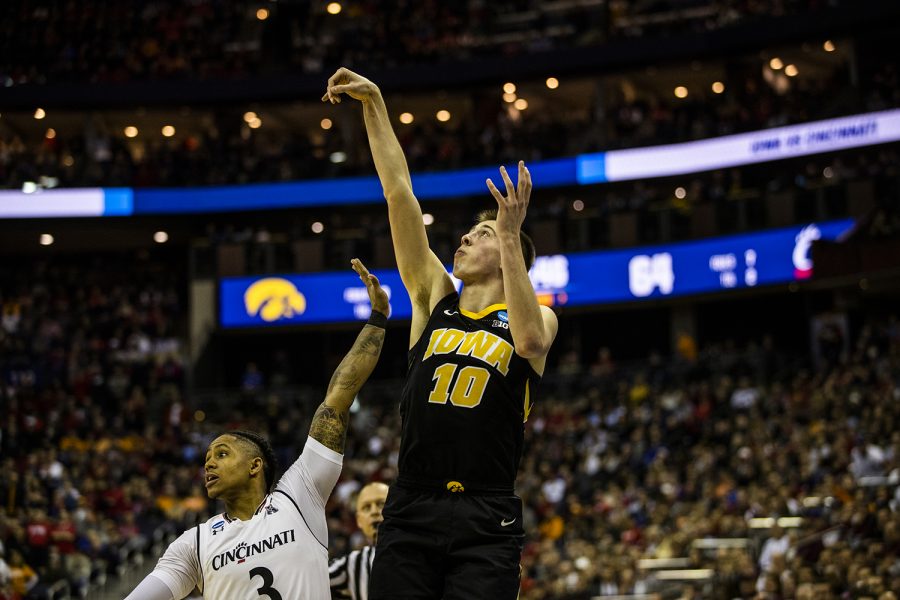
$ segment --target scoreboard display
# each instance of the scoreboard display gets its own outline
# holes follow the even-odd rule
[[[538,257],[529,274],[540,302],[547,305],[585,306],[711,293],[721,291],[802,281],[812,275],[814,266],[810,257],[811,244],[818,239],[837,240],[852,229],[854,221],[850,219],[665,245],[555,255]],[[220,325],[224,328],[270,327],[365,320],[369,315],[369,303],[365,288],[349,267],[346,272],[269,275],[265,276],[225,278],[219,282]],[[397,270],[375,270],[390,299],[393,319],[411,318],[411,304]],[[458,290],[462,283],[454,279]]]

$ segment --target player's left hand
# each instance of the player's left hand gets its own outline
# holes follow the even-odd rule
[[[366,286],[372,309],[388,316],[390,308],[388,295],[381,286],[377,277],[369,272],[365,266],[358,258],[353,258],[351,262],[352,267]]]
[[[518,235],[525,218],[532,188],[531,176],[523,161],[518,162],[518,177],[517,186],[514,186],[504,166],[500,166],[500,172],[506,187],[507,195],[505,196],[499,191],[490,178],[486,180],[487,186],[498,204],[497,224],[498,234],[505,233]]]

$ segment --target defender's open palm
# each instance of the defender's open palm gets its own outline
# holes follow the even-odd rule
[[[518,162],[518,177],[517,186],[514,186],[505,168],[501,165],[500,172],[506,187],[507,195],[505,196],[500,192],[490,179],[486,180],[487,186],[498,204],[497,224],[498,232],[518,234],[524,221],[532,187],[531,176],[523,161]]]
[[[322,101],[329,101],[333,104],[341,102],[341,94],[346,94],[355,99],[364,102],[368,101],[371,97],[379,93],[379,89],[373,82],[358,74],[341,66],[328,80],[326,92],[322,97]]]
[[[387,316],[389,312],[389,298],[386,292],[381,286],[377,277],[369,272],[363,263],[355,257],[351,262],[352,267],[366,286],[372,308],[372,310],[377,311]]]

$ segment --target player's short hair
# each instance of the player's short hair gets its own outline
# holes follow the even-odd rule
[[[523,256],[527,270],[530,270],[534,263],[536,254],[535,246],[531,238],[524,231],[520,230],[520,241],[522,248]],[[479,212],[476,216],[476,224],[481,223],[485,221],[497,219],[497,209],[487,209]]]
[[[263,466],[266,492],[271,491],[273,485],[277,467],[277,459],[274,451],[271,445],[267,439],[256,432],[244,430],[233,430],[225,433],[240,439],[256,447],[251,450],[257,452],[263,461]]]

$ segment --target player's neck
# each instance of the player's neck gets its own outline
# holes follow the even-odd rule
[[[261,491],[257,490],[253,490],[239,496],[225,500],[226,512],[228,517],[245,521],[251,519],[259,506],[265,498],[265,494]]]
[[[502,279],[490,279],[490,280],[470,282],[465,283],[460,294],[460,298],[459,305],[461,309],[472,312],[478,312],[491,305],[505,303],[505,297]]]

